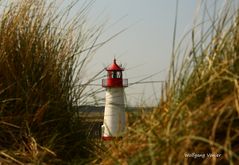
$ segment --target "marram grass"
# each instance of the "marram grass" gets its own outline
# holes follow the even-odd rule
[[[2,0],[0,4],[4,6],[0,14],[0,164],[60,164],[69,163],[78,158],[78,162],[82,162],[90,157],[93,146],[88,137],[88,132],[82,124],[82,121],[75,117],[75,106],[79,104],[83,95],[81,94],[84,88],[77,83],[83,78],[82,69],[87,61],[91,51],[94,51],[94,45],[88,45],[97,39],[98,29],[95,30],[87,28],[86,19],[83,11],[79,17],[66,22],[68,13],[70,12],[71,6],[63,12],[58,11],[55,3],[51,2],[30,0],[23,0],[5,4]],[[87,10],[89,6],[85,6],[84,10]]]

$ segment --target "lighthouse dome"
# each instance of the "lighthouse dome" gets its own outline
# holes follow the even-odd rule
[[[123,79],[123,75],[122,73],[124,70],[125,69],[121,67],[116,63],[116,59],[114,59],[113,63],[109,66],[106,68],[105,69],[107,72],[107,78],[102,80],[102,86],[108,88],[118,88],[127,87],[128,85],[128,81],[127,79]]]
[[[105,69],[108,71],[123,71],[124,69],[119,66],[116,62],[116,59],[114,59],[113,63]]]

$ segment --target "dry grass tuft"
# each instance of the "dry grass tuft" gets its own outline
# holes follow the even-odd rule
[[[90,54],[95,48],[95,44],[99,33],[99,29],[94,30],[87,27],[85,14],[91,2],[81,9],[85,10],[76,18],[66,22],[71,6],[63,11],[57,10],[56,4],[52,2],[29,0],[23,0],[7,4],[1,13],[0,18],[0,133],[0,162],[7,164],[57,164],[65,162],[69,162],[76,158],[83,161],[91,155],[91,149],[93,148],[92,143],[88,139],[86,129],[83,129],[82,121],[75,117],[75,106],[80,104],[82,96],[82,91],[86,88],[78,83],[83,78],[82,69],[87,61]]]

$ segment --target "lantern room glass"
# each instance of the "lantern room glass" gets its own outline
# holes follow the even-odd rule
[[[122,78],[122,72],[120,71],[109,71],[108,74],[108,78],[120,78],[118,79]]]

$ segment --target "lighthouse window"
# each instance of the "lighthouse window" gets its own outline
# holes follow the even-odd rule
[[[117,73],[118,72],[114,71],[112,73],[112,78],[117,78]]]
[[[121,72],[117,72],[117,78],[121,78]]]

